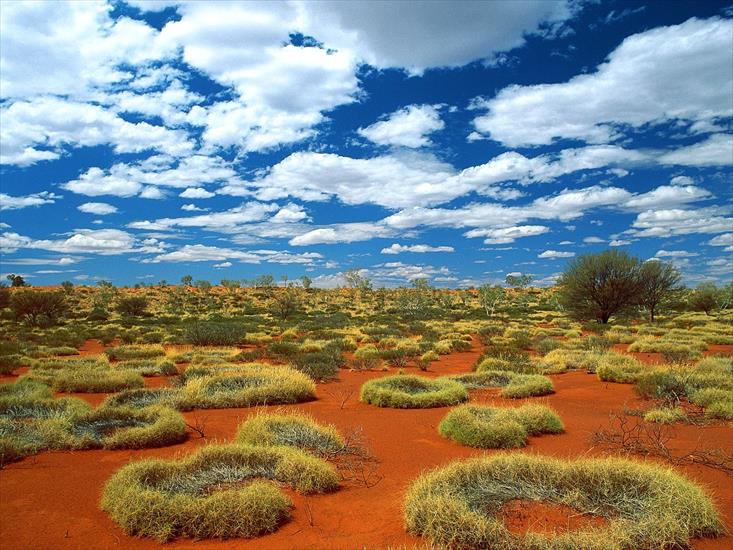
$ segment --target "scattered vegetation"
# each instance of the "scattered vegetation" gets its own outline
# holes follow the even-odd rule
[[[456,381],[448,379],[432,379],[411,375],[397,375],[384,377],[366,382],[362,387],[360,397],[363,402],[372,404],[380,407],[403,408],[421,408],[440,407],[454,405],[467,400],[468,395],[464,386]]]

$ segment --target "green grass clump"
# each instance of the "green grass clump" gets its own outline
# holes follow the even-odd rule
[[[651,423],[668,424],[673,424],[682,421],[686,418],[686,413],[681,407],[659,407],[651,409],[644,414],[644,420]]]
[[[100,406],[101,408],[114,407],[123,407],[142,408],[154,405],[162,405],[171,407],[175,407],[175,400],[180,391],[172,388],[141,388],[136,389],[120,391],[106,398]]]
[[[298,448],[320,457],[332,456],[345,448],[345,443],[337,431],[332,426],[323,426],[315,422],[311,417],[301,414],[258,413],[240,425],[235,440],[236,442],[252,445],[275,446],[283,445]]]
[[[622,383],[635,383],[645,368],[642,363],[632,357],[616,353],[610,352],[604,354],[600,357],[596,371],[598,378],[603,381]]]
[[[296,449],[284,447],[257,447],[239,444],[206,446],[182,460],[146,460],[129,464],[117,472],[104,487],[101,506],[127,534],[154,538],[162,542],[178,537],[205,538],[251,538],[275,531],[289,516],[290,501],[272,482],[283,483],[304,494],[325,493],[338,487],[338,477],[333,468],[323,461]]]
[[[547,406],[535,404],[528,404],[515,408],[506,408],[470,405],[463,405],[450,411],[439,424],[438,431],[442,436],[468,446],[480,448],[499,448],[504,449],[522,447],[526,445],[528,436],[546,433],[562,433],[564,429],[563,423],[554,411]]]
[[[508,398],[520,398],[547,395],[555,391],[551,380],[543,375],[535,374],[519,374],[511,371],[489,370],[483,370],[479,372],[452,376],[448,378],[461,384],[468,389],[501,388],[500,396]]]
[[[411,375],[396,375],[371,380],[363,384],[360,395],[361,401],[381,407],[402,408],[424,408],[448,406],[457,404],[467,400],[469,396],[464,386],[456,381],[445,378],[433,379]]]
[[[140,409],[130,407],[119,408],[105,407],[80,415],[75,415],[71,420],[71,431],[75,439],[74,448],[138,449],[142,448],[167,446],[186,440],[186,424],[180,413],[166,407],[157,406]]]
[[[258,405],[286,404],[307,401],[315,398],[315,384],[308,376],[288,367],[256,364],[244,364],[230,370],[212,368],[207,372],[203,372],[198,376],[187,376],[185,383],[174,398],[176,405],[179,409],[245,407]],[[188,375],[192,368],[186,371]]]
[[[515,453],[496,455],[456,462],[421,476],[409,489],[404,504],[406,525],[409,532],[426,537],[434,544],[450,548],[499,548],[503,550],[550,549],[616,550],[688,547],[691,538],[720,535],[724,529],[713,504],[703,489],[670,468],[615,458],[566,461],[552,458]],[[600,515],[607,519],[606,525],[553,535],[537,533],[516,534],[509,531],[501,520],[501,506],[513,499],[541,501],[575,508],[581,513]]]
[[[149,358],[161,357],[165,356],[165,351],[162,345],[154,344],[147,344],[145,345],[123,345],[110,348],[105,351],[105,353],[110,360],[151,359]]]
[[[172,409],[158,406],[145,408],[103,406],[94,411],[84,400],[67,397],[54,400],[50,388],[33,380],[20,380],[16,383],[0,387],[0,461],[0,465],[45,450],[104,448],[110,449],[156,447],[177,443],[186,439],[186,425],[180,414]]]
[[[184,335],[184,339],[187,343],[199,346],[233,346],[242,343],[245,339],[245,327],[241,324],[235,322],[217,321],[202,321],[192,323],[185,328]]]
[[[167,359],[154,359],[136,359],[120,361],[112,364],[114,369],[130,370],[135,371],[144,376],[168,375],[174,375],[178,373],[176,368],[174,362]]]
[[[580,350],[555,349],[543,357],[540,363],[543,373],[560,373],[569,370],[575,370],[579,369],[591,373],[595,373],[598,365],[601,354],[593,351]]]
[[[103,393],[143,387],[144,383],[143,377],[139,372],[132,370],[114,369],[106,366],[96,367],[88,367],[69,369],[50,369],[36,368],[20,378],[35,380],[48,385],[58,392]]]

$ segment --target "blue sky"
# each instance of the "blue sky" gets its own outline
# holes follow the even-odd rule
[[[616,246],[646,259],[673,260],[691,286],[703,281],[728,282],[733,272],[733,220],[731,213],[733,158],[733,6],[728,2],[499,1],[487,2],[191,2],[137,0],[128,2],[12,2],[0,9],[0,242],[2,275],[20,273],[37,286],[68,280],[79,284],[178,281],[183,274],[210,280],[251,278],[264,274],[311,277],[317,286],[339,286],[343,270],[357,268],[378,286],[404,285],[425,276],[435,285],[456,287],[503,281],[507,273],[531,273],[538,284],[551,285],[571,257]]]

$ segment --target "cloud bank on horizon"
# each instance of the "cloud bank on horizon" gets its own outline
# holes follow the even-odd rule
[[[262,273],[312,277],[315,287],[343,284],[342,271],[357,268],[379,285],[396,286],[423,277],[440,286],[467,286],[503,280],[507,273],[532,273],[539,284],[553,284],[569,258],[617,246],[643,258],[673,261],[690,285],[703,281],[728,282],[733,276],[733,10],[727,2],[663,4],[632,1],[546,0],[341,2],[329,1],[238,2],[128,1],[12,2],[0,9],[0,246],[2,273],[22,273],[33,284],[106,280],[121,284],[164,279],[175,282],[184,274],[208,280],[252,278]]]

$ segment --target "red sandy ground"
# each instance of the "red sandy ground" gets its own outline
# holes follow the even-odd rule
[[[384,372],[352,372],[343,370],[338,381],[319,385],[317,401],[281,408],[306,412],[322,422],[333,424],[343,432],[360,427],[379,461],[380,483],[370,488],[349,483],[331,495],[305,497],[293,493],[292,519],[273,534],[252,540],[206,541],[179,540],[165,546],[172,548],[219,549],[382,549],[392,546],[421,547],[424,541],[405,532],[401,506],[405,489],[422,472],[460,458],[492,453],[467,448],[439,437],[436,427],[448,409],[402,410],[378,408],[358,402],[358,390],[364,381],[388,374]],[[256,412],[252,409],[203,410],[185,415],[190,423],[205,424],[206,440],[194,435],[185,443],[171,447],[138,451],[45,452],[0,470],[0,539],[3,549],[123,548],[128,549],[161,548],[155,541],[128,537],[98,506],[103,485],[112,474],[129,461],[147,457],[170,457],[188,453],[209,441],[231,441],[240,422]],[[592,374],[574,372],[553,376],[556,394],[534,400],[554,407],[565,422],[566,434],[531,438],[526,452],[565,457],[591,456],[601,454],[587,441],[592,433],[608,423],[608,413],[625,407],[636,408],[643,406],[630,385],[602,383]],[[707,488],[715,500],[728,530],[733,529],[733,480],[721,472],[700,466],[685,466],[678,469]],[[677,449],[692,450],[702,442],[733,451],[733,430],[725,424],[700,427],[683,425],[675,428]],[[471,351],[444,356],[432,366],[428,376],[468,372],[481,351],[475,346]],[[542,525],[547,509],[531,506],[522,509],[522,515],[510,514],[513,525],[520,530],[532,525]],[[522,402],[500,399],[494,391],[472,392],[471,401],[514,407]],[[733,548],[733,537],[693,541],[694,550]],[[98,404],[105,395],[77,394],[92,403]],[[567,522],[567,513],[555,510],[558,526]],[[161,378],[148,379],[149,386],[161,384]],[[730,353],[732,346],[719,350]]]

